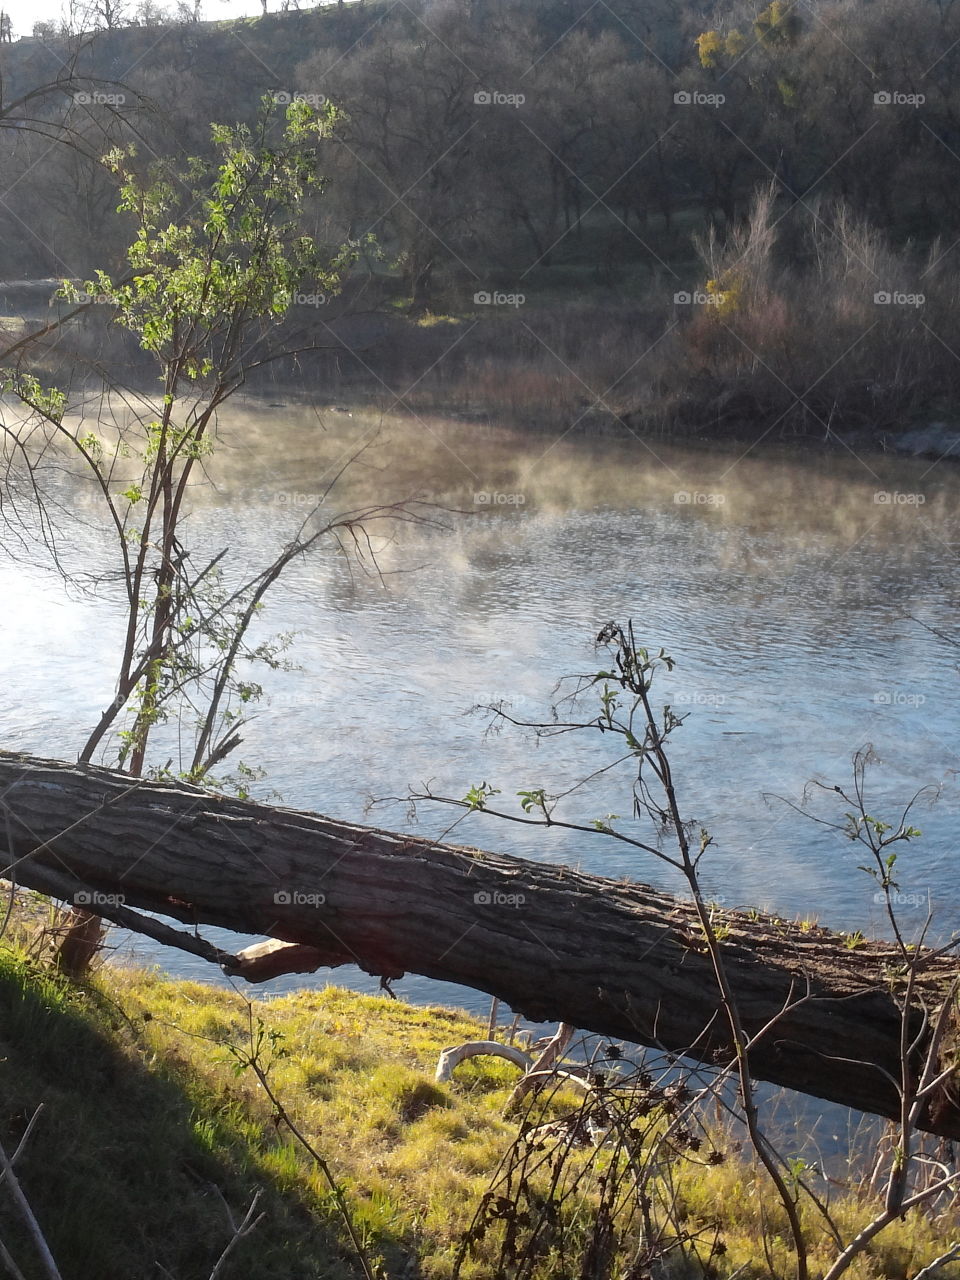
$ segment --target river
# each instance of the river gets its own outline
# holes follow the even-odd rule
[[[453,510],[417,509],[437,524],[381,523],[365,569],[326,546],[294,565],[269,598],[259,634],[293,632],[290,670],[260,672],[264,695],[239,756],[267,772],[254,794],[348,819],[401,828],[409,821],[404,803],[369,803],[423,788],[458,797],[483,780],[503,789],[505,805],[521,787],[559,792],[609,759],[609,741],[570,735],[537,745],[517,729],[490,736],[472,705],[503,700],[516,718],[543,719],[558,677],[599,667],[593,639],[604,622],[632,618],[640,640],[673,656],[677,668],[658,683],[659,697],[688,717],[674,739],[673,765],[685,814],[704,823],[715,839],[704,865],[705,892],[727,906],[747,904],[849,930],[882,930],[881,911],[854,845],[773,797],[799,802],[810,779],[848,783],[853,753],[869,741],[881,760],[870,776],[871,811],[890,819],[918,788],[941,784],[939,799],[916,813],[924,838],[905,848],[899,864],[905,926],[915,930],[932,907],[937,938],[960,929],[960,881],[956,875],[958,662],[955,629],[960,506],[954,465],[880,457],[684,447],[634,439],[596,441],[477,428],[465,423],[246,402],[223,417],[209,477],[193,491],[186,543],[206,552],[230,547],[228,575],[269,560],[348,458],[364,448],[323,503],[328,512],[417,497]],[[4,748],[69,759],[112,696],[120,616],[115,585],[92,595],[63,586],[40,547],[21,549],[3,532],[0,739]],[[669,867],[599,837],[524,827],[477,815],[459,824],[454,839],[676,889]],[[73,568],[98,573],[109,567],[109,546],[87,490],[66,476],[57,492],[82,526],[66,525],[65,559]],[[567,814],[585,819],[628,811],[627,777],[608,777],[568,803]],[[120,947],[174,974],[215,982],[222,978],[200,960],[138,940]],[[486,1009],[487,997],[411,976],[395,984],[399,996]],[[458,816],[449,808],[419,805],[415,830],[438,836]],[[376,980],[343,968],[331,980],[372,991]],[[328,981],[322,974],[270,983],[276,991]],[[178,742],[169,732],[157,751],[177,763]],[[209,936],[236,947],[237,938],[209,929]]]

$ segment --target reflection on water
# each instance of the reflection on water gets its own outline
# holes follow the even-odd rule
[[[244,737],[243,760],[268,770],[259,794],[348,819],[398,827],[407,819],[402,804],[367,810],[369,798],[402,797],[410,786],[458,796],[483,779],[510,795],[522,787],[560,791],[605,760],[606,743],[567,736],[536,747],[518,730],[487,737],[471,705],[504,699],[518,718],[541,718],[558,676],[594,667],[593,636],[608,619],[633,617],[640,638],[678,661],[659,693],[688,718],[676,738],[674,766],[687,814],[708,826],[717,845],[704,874],[710,894],[729,905],[754,904],[844,928],[879,929],[881,914],[852,847],[769,796],[799,800],[810,777],[846,782],[853,750],[870,741],[881,755],[872,807],[886,815],[927,782],[945,782],[940,802],[917,818],[926,838],[900,857],[907,924],[934,905],[940,937],[960,927],[960,890],[955,870],[957,649],[946,638],[953,629],[959,518],[954,471],[943,466],[840,455],[810,460],[679,449],[650,442],[516,436],[452,423],[379,421],[355,413],[248,405],[221,421],[221,445],[193,499],[188,540],[209,553],[229,545],[238,573],[270,558],[349,458],[365,447],[322,506],[330,513],[413,497],[455,508],[443,526],[383,525],[376,541],[378,572],[357,570],[329,547],[296,564],[270,597],[262,635],[294,630],[297,670],[261,673],[265,703]],[[0,566],[0,642],[6,676],[0,696],[0,743],[8,749],[70,758],[112,695],[119,607],[64,592],[57,579],[8,545]],[[596,838],[471,818],[457,826],[456,840],[676,888],[665,867]],[[92,572],[103,567],[106,543],[83,488],[62,480],[62,501],[86,521],[73,553]],[[586,819],[624,810],[625,789],[610,777],[570,804],[568,812]],[[484,1006],[486,998],[411,977],[396,985],[399,995]],[[201,961],[136,942],[136,950],[175,973],[217,980]],[[452,811],[419,809],[419,830],[440,835],[453,819]],[[335,978],[369,989],[371,979],[341,970]],[[280,990],[319,979],[291,978],[272,984]],[[178,743],[169,735],[163,746],[176,766]]]

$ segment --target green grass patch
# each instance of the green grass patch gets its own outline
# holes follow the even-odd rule
[[[16,1170],[66,1280],[205,1280],[258,1189],[264,1220],[230,1257],[221,1280],[343,1280],[360,1274],[329,1186],[309,1154],[293,1138],[251,1070],[238,1069],[238,1058],[263,1029],[261,1066],[287,1113],[328,1163],[346,1197],[356,1229],[385,1277],[449,1280],[463,1235],[518,1129],[502,1116],[518,1070],[500,1059],[475,1059],[460,1065],[453,1081],[438,1086],[433,1075],[440,1050],[485,1034],[474,1018],[450,1009],[420,1007],[331,987],[251,1003],[231,989],[170,980],[154,972],[105,967],[88,985],[73,986],[56,976],[29,945],[31,932],[49,927],[49,908],[31,898],[0,946],[0,1133],[11,1152],[38,1106],[44,1107]],[[712,1166],[700,1156],[664,1168],[679,1219],[691,1232],[721,1230],[727,1252],[715,1275],[769,1276],[760,1240],[767,1229],[776,1277],[794,1274],[783,1217],[763,1176],[742,1156]],[[850,1270],[851,1280],[910,1277],[938,1253],[945,1232],[955,1230],[955,1215],[935,1220],[918,1214],[892,1226]],[[565,1208],[569,1244],[589,1234],[597,1177],[610,1162],[602,1149],[571,1156],[578,1169],[595,1159],[594,1171]],[[35,1252],[8,1196],[0,1190],[0,1236],[29,1280],[42,1276]],[[852,1179],[849,1192],[831,1190],[831,1211],[849,1239],[873,1212]],[[464,1280],[495,1275],[496,1230],[464,1265]],[[809,1213],[812,1276],[822,1275],[834,1250]],[[564,1280],[572,1263],[548,1252],[536,1269],[537,1280]],[[564,1087],[537,1122],[577,1110],[580,1094]]]

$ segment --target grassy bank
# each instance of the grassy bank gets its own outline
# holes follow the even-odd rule
[[[293,1138],[260,1082],[240,1061],[255,1055],[284,1111],[330,1164],[370,1259],[384,1277],[451,1277],[462,1238],[519,1128],[502,1115],[517,1070],[489,1057],[461,1065],[452,1084],[436,1085],[433,1074],[440,1049],[484,1034],[465,1014],[327,988],[250,1004],[234,991],[109,966],[83,988],[54,977],[25,927],[0,946],[0,1133],[10,1153],[39,1105],[44,1107],[15,1168],[65,1280],[207,1279],[258,1189],[263,1221],[236,1245],[219,1276],[259,1280],[339,1279],[361,1274],[329,1188],[315,1161]],[[685,1249],[658,1262],[657,1276],[791,1275],[779,1211],[752,1165],[736,1154],[729,1133],[705,1137],[660,1167],[654,1201],[669,1187],[673,1214],[702,1245],[699,1269]],[[551,1248],[526,1275],[551,1277],[652,1274],[644,1270],[581,1270],[587,1256],[569,1248],[588,1238],[604,1165],[592,1152],[569,1153],[561,1181],[549,1138],[536,1147],[542,1172],[525,1171],[526,1191],[513,1193],[529,1215],[573,1175],[580,1190],[556,1209],[565,1222],[564,1248]],[[938,1218],[912,1217],[894,1226],[848,1274],[860,1280],[914,1276],[936,1253],[953,1220],[941,1205]],[[477,1278],[521,1274],[503,1267],[503,1221],[478,1236],[461,1274]],[[0,1236],[27,1279],[41,1275],[34,1250],[8,1196],[0,1193]],[[837,1225],[849,1231],[870,1215],[860,1189],[825,1186]],[[821,1274],[832,1244],[812,1235],[813,1275]],[[549,1113],[558,1117],[578,1104],[570,1093],[553,1098]],[[652,1135],[663,1118],[651,1116],[646,1133]]]

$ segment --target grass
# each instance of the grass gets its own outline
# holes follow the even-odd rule
[[[227,1042],[243,1042],[247,1009],[234,993],[133,972],[110,975],[80,992],[27,964],[7,955],[0,966],[2,1021],[0,1081],[10,1142],[41,1100],[46,1108],[21,1165],[21,1177],[66,1277],[146,1276],[155,1260],[178,1278],[207,1275],[230,1236],[225,1201],[239,1220],[257,1187],[265,1188],[266,1222],[238,1253],[238,1271],[251,1280],[355,1275],[325,1187],[308,1158],[274,1125],[272,1111],[256,1081],[235,1074]],[[456,1015],[416,1009],[332,988],[271,1003],[266,1017],[283,1038],[285,1056],[274,1061],[270,1080],[340,1175],[368,1249],[398,1275],[426,1238],[441,1252],[459,1216],[480,1192],[509,1135],[487,1090],[461,1086],[456,1106],[426,1075],[426,1064],[442,1047],[475,1029]]]
[[[308,1157],[274,1122],[273,1109],[251,1073],[239,1073],[231,1047],[248,1045],[250,1006],[235,991],[169,980],[145,971],[105,968],[87,986],[72,987],[23,951],[22,937],[0,952],[0,1125],[10,1151],[39,1103],[45,1107],[17,1171],[67,1280],[130,1280],[142,1276],[207,1277],[230,1236],[227,1206],[238,1221],[258,1187],[267,1219],[237,1250],[229,1275],[259,1280],[351,1277],[358,1273],[324,1182]],[[483,1190],[513,1131],[498,1116],[517,1072],[506,1063],[465,1064],[454,1086],[437,1087],[431,1077],[441,1048],[479,1034],[467,1016],[329,988],[255,1004],[256,1013],[279,1037],[267,1053],[270,1083],[341,1179],[367,1247],[393,1277],[408,1273],[410,1261],[424,1254],[432,1275],[445,1275],[443,1256],[452,1250],[459,1224]],[[32,1251],[6,1200],[0,1201],[0,1234],[25,1270]]]
[[[52,928],[48,907],[32,896],[17,913],[0,951],[0,1134],[9,1153],[39,1104],[44,1108],[16,1170],[66,1280],[206,1280],[258,1188],[265,1219],[232,1253],[222,1280],[342,1280],[360,1274],[328,1187],[311,1158],[290,1136],[254,1075],[237,1062],[263,1026],[262,1062],[272,1091],[334,1170],[369,1255],[387,1277],[441,1280],[451,1276],[460,1240],[518,1130],[501,1116],[517,1070],[502,1060],[480,1058],[461,1065],[452,1084],[437,1085],[432,1078],[438,1055],[448,1045],[483,1036],[485,1030],[466,1014],[327,987],[254,1003],[228,988],[171,980],[155,972],[104,966],[88,984],[74,987],[52,973],[34,939]],[[779,1211],[758,1171],[722,1132],[714,1135],[727,1157],[715,1166],[694,1151],[664,1164],[660,1181],[677,1223],[692,1232],[719,1233],[726,1249],[715,1275],[791,1276],[792,1266]],[[909,1277],[936,1256],[957,1218],[943,1209],[939,1220],[917,1215],[895,1225],[849,1273],[851,1280]],[[41,1275],[28,1238],[0,1189],[0,1236],[29,1280]],[[871,1216],[857,1177],[825,1190],[845,1231],[852,1232]],[[495,1228],[462,1270],[465,1277],[492,1277],[500,1241]],[[570,1203],[571,1240],[589,1229],[595,1183],[587,1176],[583,1194]],[[835,1250],[810,1216],[813,1276],[821,1273]],[[546,1255],[534,1274],[558,1280],[572,1273]],[[579,1152],[570,1158],[571,1177],[580,1176],[593,1156]],[[576,1104],[570,1094],[553,1100],[554,1115]],[[761,1260],[766,1229],[773,1269]],[[693,1276],[698,1272],[674,1266],[664,1276]]]

